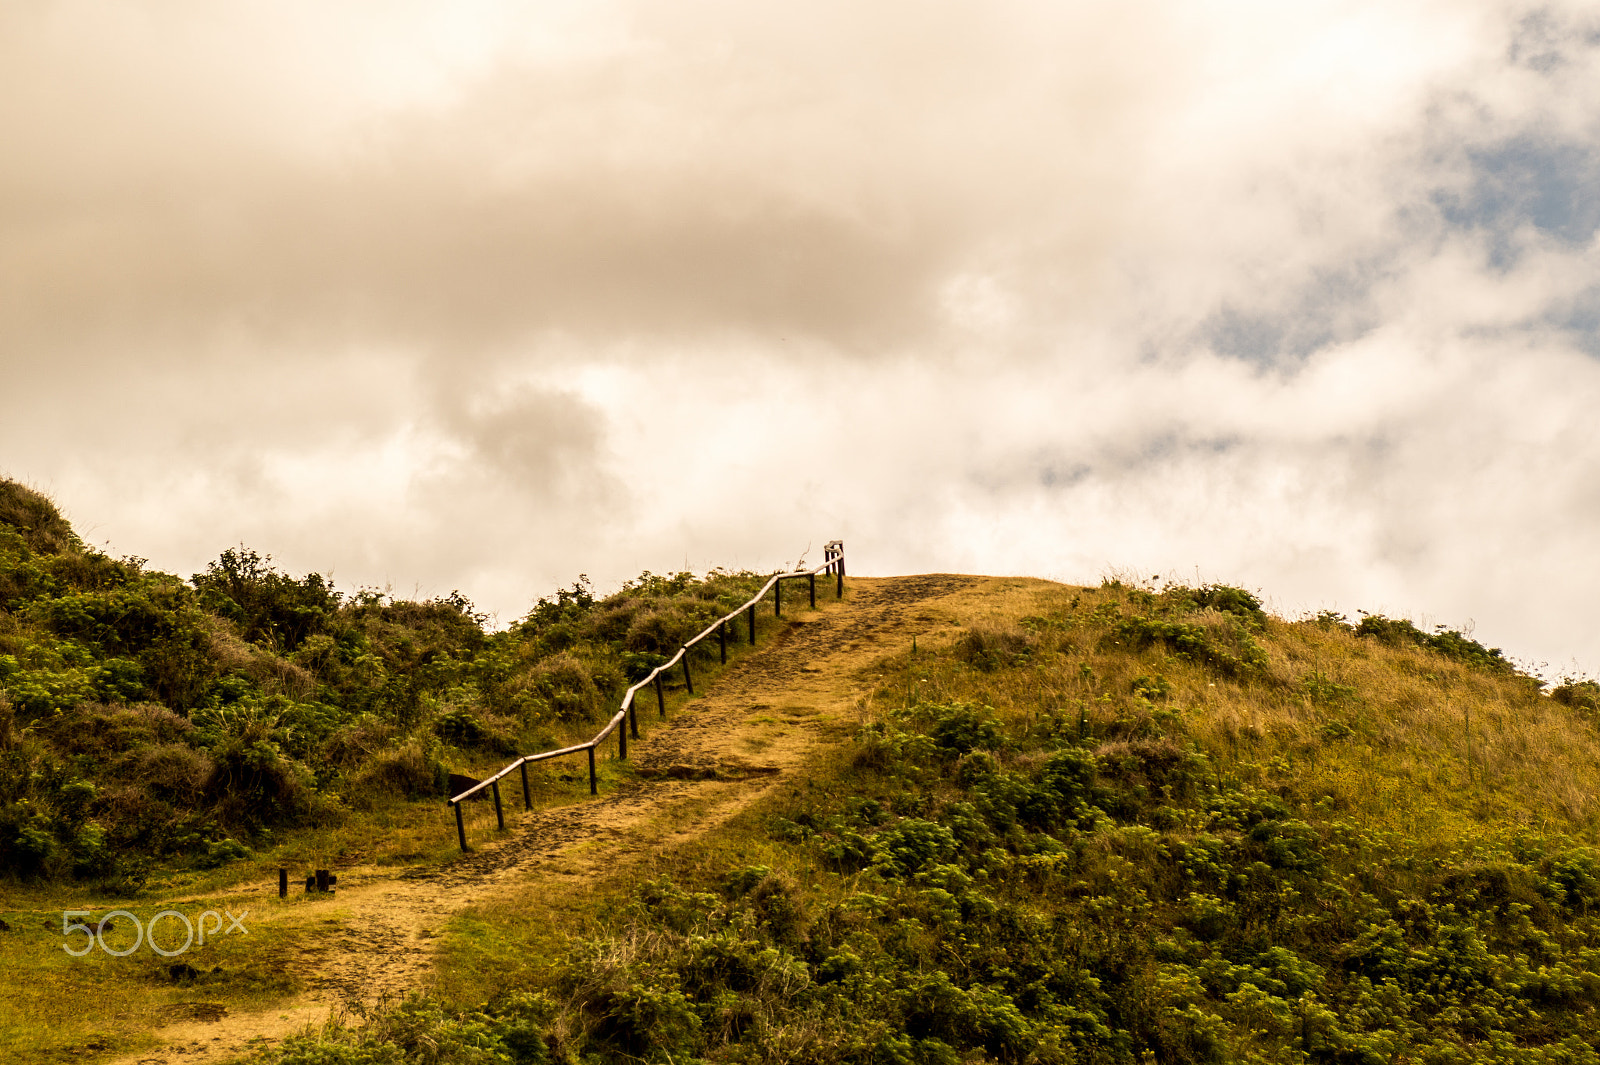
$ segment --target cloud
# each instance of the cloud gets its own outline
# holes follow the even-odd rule
[[[817,5],[781,10],[717,1],[523,6],[478,4],[32,5],[0,13],[0,132],[15,163],[0,178],[0,467],[51,490],[94,538],[185,573],[242,539],[292,567],[428,595],[459,588],[508,619],[581,570],[612,584],[645,567],[778,564],[841,534],[864,559],[857,571],[973,569],[1095,580],[1108,564],[1261,585],[1287,611],[1330,604],[1477,622],[1479,634],[1522,655],[1599,668],[1600,629],[1586,612],[1600,581],[1585,545],[1600,515],[1595,489],[1600,195],[1588,172],[1600,146],[1600,25],[1584,6],[1472,3]]]

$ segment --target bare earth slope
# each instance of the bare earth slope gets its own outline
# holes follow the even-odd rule
[[[820,745],[845,738],[875,678],[870,667],[886,654],[906,648],[914,636],[937,640],[999,598],[1047,585],[1041,581],[937,575],[894,578],[852,578],[846,600],[819,599],[819,612],[799,612],[791,625],[724,675],[710,692],[647,733],[632,751],[638,778],[594,800],[518,816],[498,843],[481,827],[475,836],[478,850],[445,867],[403,872],[358,868],[341,870],[338,897],[324,911],[325,932],[294,963],[310,985],[299,999],[263,1013],[218,1015],[219,1007],[198,1001],[160,1029],[163,1048],[122,1059],[126,1065],[223,1062],[327,1018],[331,1011],[399,995],[427,984],[435,961],[431,942],[452,914],[471,906],[540,891],[542,885],[586,881],[713,828],[750,803],[772,782],[798,773]],[[263,892],[255,920],[272,921],[276,899]]]

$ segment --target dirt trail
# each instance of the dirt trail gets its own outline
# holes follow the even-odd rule
[[[217,1003],[195,1002],[172,1008],[159,1030],[166,1046],[122,1059],[116,1065],[193,1065],[230,1060],[329,1017],[330,1011],[398,996],[426,984],[435,961],[432,943],[452,914],[478,903],[539,890],[540,883],[595,879],[670,845],[703,834],[749,804],[773,783],[800,770],[818,746],[845,736],[873,679],[865,668],[918,636],[927,641],[954,630],[958,614],[992,579],[943,574],[894,578],[852,578],[850,594],[842,603],[820,596],[818,612],[798,611],[791,624],[728,671],[707,694],[651,728],[631,751],[638,778],[597,799],[516,816],[500,843],[482,826],[475,831],[475,851],[447,865],[398,873],[391,869],[340,869],[339,890],[320,918],[327,927],[294,963],[298,972],[313,974],[298,999],[260,1013],[226,1013]],[[273,920],[272,897],[263,895],[262,922]]]

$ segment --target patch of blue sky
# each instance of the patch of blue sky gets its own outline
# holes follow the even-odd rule
[[[1514,267],[1524,243],[1518,237],[1529,228],[1574,248],[1588,243],[1600,228],[1600,150],[1593,144],[1543,139],[1533,134],[1522,134],[1489,147],[1470,150],[1467,155],[1472,177],[1463,192],[1437,192],[1433,199],[1447,225],[1488,235],[1491,265],[1501,270]]]

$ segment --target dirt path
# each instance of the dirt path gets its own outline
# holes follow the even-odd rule
[[[476,904],[540,890],[539,884],[592,879],[709,830],[752,802],[773,782],[796,774],[819,746],[846,736],[874,679],[867,669],[884,655],[909,645],[913,636],[935,639],[954,630],[959,615],[994,579],[941,575],[852,580],[847,600],[819,599],[819,612],[798,612],[792,624],[723,675],[712,690],[648,732],[632,751],[638,778],[597,799],[518,816],[500,843],[481,826],[474,835],[480,849],[448,865],[396,874],[392,869],[341,869],[338,894],[320,917],[327,927],[294,963],[299,972],[315,973],[298,999],[265,1012],[228,1014],[216,1004],[196,1002],[175,1010],[160,1031],[165,1047],[122,1059],[117,1065],[192,1065],[229,1060],[329,1017],[330,1011],[398,996],[427,984],[434,964],[433,941],[452,914]],[[264,897],[259,912],[271,921],[273,899]]]

